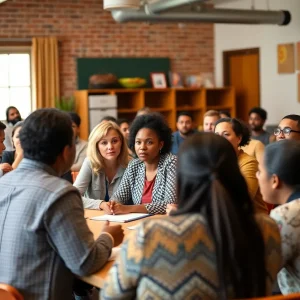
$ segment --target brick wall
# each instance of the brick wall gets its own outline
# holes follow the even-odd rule
[[[182,27],[172,23],[164,24],[151,24],[143,23],[117,24],[112,18],[109,12],[103,10],[102,0],[9,0],[0,5],[0,38],[30,38],[34,36],[57,36],[61,42],[60,51],[61,94],[70,96],[76,88],[76,58],[81,57],[167,57],[171,58],[172,70],[186,74],[192,74],[200,72],[213,72],[214,64],[214,57],[213,24],[186,24]]]

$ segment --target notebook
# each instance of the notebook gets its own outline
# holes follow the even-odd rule
[[[140,219],[150,216],[150,214],[142,213],[130,213],[130,214],[112,215],[106,215],[94,217],[90,218],[90,220],[102,221],[106,221],[115,222],[125,223]]]
[[[119,255],[121,248],[119,247],[115,247],[111,249],[113,250],[112,251],[110,257],[109,256],[108,261],[112,261],[116,260]]]

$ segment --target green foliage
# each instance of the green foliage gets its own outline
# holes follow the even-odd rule
[[[67,97],[63,96],[60,98],[56,98],[55,101],[55,107],[60,110],[70,112],[75,111],[75,100],[74,96]]]

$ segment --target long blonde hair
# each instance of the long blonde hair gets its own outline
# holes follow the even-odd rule
[[[118,165],[126,168],[128,164],[129,160],[128,151],[127,145],[123,135],[118,125],[111,121],[105,121],[107,122],[102,122],[95,127],[90,134],[88,142],[87,155],[91,163],[92,167],[94,173],[97,173],[106,166],[103,158],[99,151],[98,146],[99,141],[103,138],[108,134],[109,130],[115,130],[118,134],[121,141],[121,148],[120,153],[117,159]]]

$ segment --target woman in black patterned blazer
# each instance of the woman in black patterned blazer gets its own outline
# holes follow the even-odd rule
[[[136,213],[165,214],[167,204],[176,203],[176,189],[175,185],[176,179],[176,169],[177,157],[170,153],[172,139],[171,130],[168,126],[163,118],[160,114],[152,113],[137,117],[132,124],[130,129],[129,146],[138,158],[131,161],[126,169],[119,187],[112,197],[111,206],[111,212],[115,214]]]

